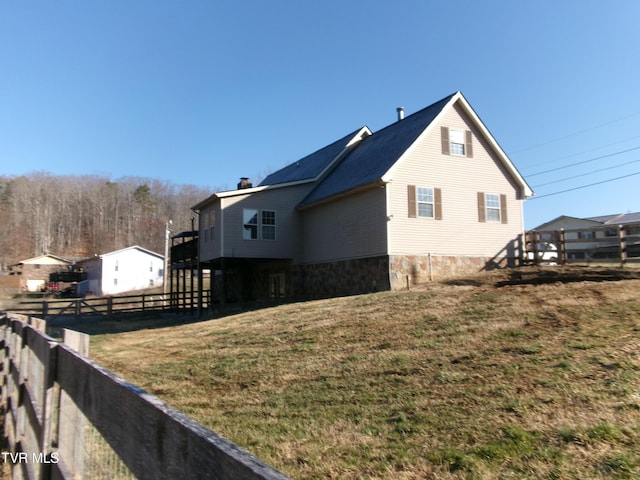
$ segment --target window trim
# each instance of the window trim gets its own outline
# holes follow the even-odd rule
[[[501,205],[500,198],[500,194],[492,193],[485,193],[485,212],[487,222],[492,223],[501,223],[502,217]],[[497,218],[490,214],[490,212],[497,212]],[[489,204],[489,197],[492,197],[492,203],[491,207]],[[493,204],[494,201],[497,205]]]
[[[466,135],[464,130],[452,128],[449,131],[449,151],[452,156],[466,157],[466,141],[465,139]],[[457,138],[458,141],[454,141],[454,133]]]
[[[428,187],[416,186],[416,216],[422,218],[435,218],[435,195],[433,187]],[[420,206],[422,205],[430,206],[431,214],[429,215],[422,215]],[[427,195],[430,195],[432,201],[425,201],[420,199],[421,194],[421,190],[428,191]],[[424,191],[422,194],[424,195]]]
[[[473,136],[471,130],[441,126],[441,139],[442,153],[443,155],[459,157],[473,158]],[[452,147],[454,143],[451,140],[451,132],[453,131],[462,133],[462,139],[463,143],[455,142],[456,145],[461,145],[464,153],[454,153]]]
[[[242,208],[242,239],[251,241],[259,239],[259,220],[260,210],[253,208]],[[255,238],[253,234],[255,230]],[[251,212],[256,212],[252,215]],[[255,217],[255,224],[253,221]]]
[[[432,187],[411,185],[407,185],[408,205],[408,218],[420,218],[436,220],[442,220],[443,217],[442,212],[442,189],[437,187]],[[431,189],[433,198],[432,202],[418,202],[419,188]],[[419,203],[432,203],[433,206],[432,211],[433,212],[432,216],[425,216],[419,215]]]
[[[478,221],[484,223],[497,223],[506,224],[508,223],[507,210],[507,198],[505,194],[500,194],[491,192],[487,193],[483,192],[477,192],[478,212]],[[496,196],[498,201],[498,207],[492,206],[488,206],[487,197],[489,195]],[[497,219],[489,219],[489,210],[498,210],[499,218]]]
[[[275,210],[268,209],[264,209],[260,211],[260,234],[261,240],[270,241],[275,241],[277,238],[277,215]],[[268,212],[273,214],[273,223],[265,223],[265,218],[264,214]],[[273,238],[265,238],[265,229],[273,229]]]
[[[277,211],[273,209],[242,208],[242,239],[252,241],[258,240],[269,241],[277,241]],[[264,214],[268,212],[273,214],[273,223],[265,222],[265,218]],[[273,238],[266,238],[270,236],[264,234],[267,229],[273,229]],[[255,212],[255,214],[247,215],[248,212]],[[247,222],[255,219],[255,223],[251,222],[252,223]],[[255,237],[254,234],[254,228],[255,230]]]

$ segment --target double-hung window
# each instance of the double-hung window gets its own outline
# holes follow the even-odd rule
[[[417,187],[417,213],[418,217],[434,218],[434,192],[433,188],[427,187]]]
[[[461,130],[450,129],[449,133],[450,149],[450,154],[453,155],[465,156],[465,132]]]
[[[243,240],[258,240],[258,217],[259,211],[256,209],[243,209]]]
[[[261,215],[261,221],[262,223],[261,228],[262,240],[276,240],[276,212],[271,210],[262,210]]]
[[[243,227],[242,238],[246,240],[276,240],[276,212],[272,210],[243,209]]]
[[[478,200],[478,219],[480,222],[507,223],[507,195],[490,193],[478,192],[477,196]]]
[[[408,199],[408,218],[431,218],[437,220],[442,220],[442,189],[433,187],[423,187],[412,185],[408,185],[407,193]]]
[[[493,194],[487,193],[485,196],[486,213],[487,217],[487,221],[492,222],[501,222],[500,197],[498,194]]]
[[[460,156],[469,158],[473,158],[473,136],[470,130],[456,129],[443,126],[441,128],[441,135],[442,151],[443,155]]]

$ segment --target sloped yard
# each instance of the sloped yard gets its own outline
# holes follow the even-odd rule
[[[92,336],[92,358],[187,413],[289,475],[298,479],[355,478],[425,479],[502,478],[559,479],[636,478],[640,477],[640,283],[636,270],[525,269],[481,275],[404,292],[391,292],[291,304],[186,325]],[[554,281],[533,281],[551,275]]]

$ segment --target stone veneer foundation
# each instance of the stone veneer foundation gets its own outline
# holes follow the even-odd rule
[[[419,284],[441,279],[472,274],[487,270],[515,265],[515,259],[508,258],[457,256],[423,255],[391,255],[294,266],[293,273],[294,296],[320,298],[367,293],[377,291],[406,289]]]
[[[367,293],[386,290],[390,290],[388,256],[344,260],[324,263],[299,265],[294,267],[293,278],[294,285],[298,285],[299,291],[302,297],[321,298]]]
[[[389,257],[390,286],[392,290],[405,289],[415,285],[445,278],[451,278],[509,266],[515,266],[515,259],[505,257],[498,259],[494,257],[450,256],[432,255],[393,255]]]

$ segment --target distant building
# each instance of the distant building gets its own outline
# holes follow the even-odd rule
[[[10,275],[21,275],[20,288],[26,291],[33,292],[42,291],[49,280],[49,275],[52,273],[66,270],[70,268],[72,262],[63,258],[51,254],[47,254],[20,261],[19,263],[10,266]]]
[[[557,241],[558,232],[563,231],[566,242],[565,246],[568,260],[618,258],[620,246],[618,227],[623,225],[627,246],[627,254],[631,257],[640,257],[640,211],[635,213],[613,214],[609,215],[581,218],[563,215],[542,224],[531,230],[539,233],[540,241]]]
[[[78,294],[83,295],[90,293],[97,295],[111,295],[135,290],[139,290],[162,286],[164,275],[164,256],[138,246],[132,246],[123,249],[107,253],[79,261],[78,265],[87,273],[87,280],[82,282],[78,286]]]

